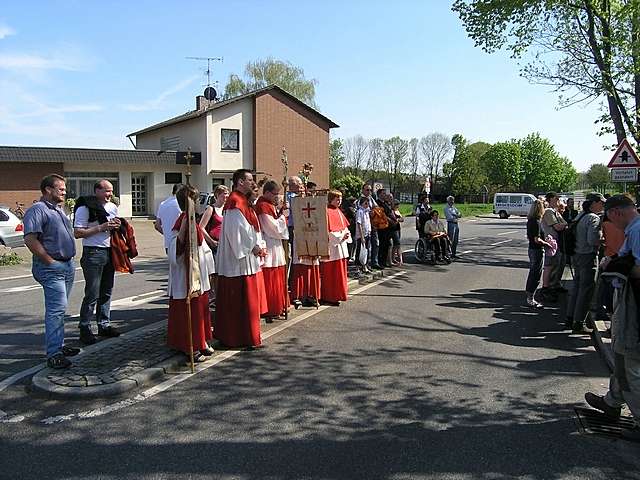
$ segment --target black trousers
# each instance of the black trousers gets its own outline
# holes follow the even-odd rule
[[[388,257],[389,249],[391,245],[391,233],[389,228],[382,230],[378,230],[379,247],[378,252],[378,262],[380,266],[386,266],[388,261]]]

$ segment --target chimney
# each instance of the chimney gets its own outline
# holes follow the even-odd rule
[[[210,106],[211,102],[201,95],[197,95],[199,96],[196,96],[196,110],[203,110]]]

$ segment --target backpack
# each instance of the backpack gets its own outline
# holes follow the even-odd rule
[[[578,223],[587,215],[583,212],[582,214],[578,216],[574,222],[570,223],[568,227],[564,231],[564,237],[563,241],[564,249],[564,253],[570,256],[574,256],[575,252],[577,236],[576,232]]]
[[[371,224],[376,230],[380,230],[388,228],[389,224],[388,219],[383,208],[381,207],[374,207],[371,212]]]

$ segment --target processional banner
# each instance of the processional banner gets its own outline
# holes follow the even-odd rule
[[[307,256],[316,257],[320,256],[325,257],[329,255],[327,215],[326,213],[327,201],[325,196],[318,197],[296,197],[292,198],[292,211],[294,223],[294,237],[296,253],[299,257]]]

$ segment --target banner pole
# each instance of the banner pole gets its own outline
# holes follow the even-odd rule
[[[285,254],[285,279],[284,288],[285,310],[285,321],[288,321],[289,307],[289,269],[292,261],[291,256],[289,253],[289,240],[283,240],[282,242]],[[288,172],[288,158],[286,149],[283,145],[282,150],[282,154],[281,161],[283,165],[284,172],[284,176],[282,184],[283,186],[283,192],[284,206],[286,206],[288,210],[288,214],[291,215],[291,206],[287,204]],[[287,219],[287,229],[288,227],[288,217],[284,217]]]

